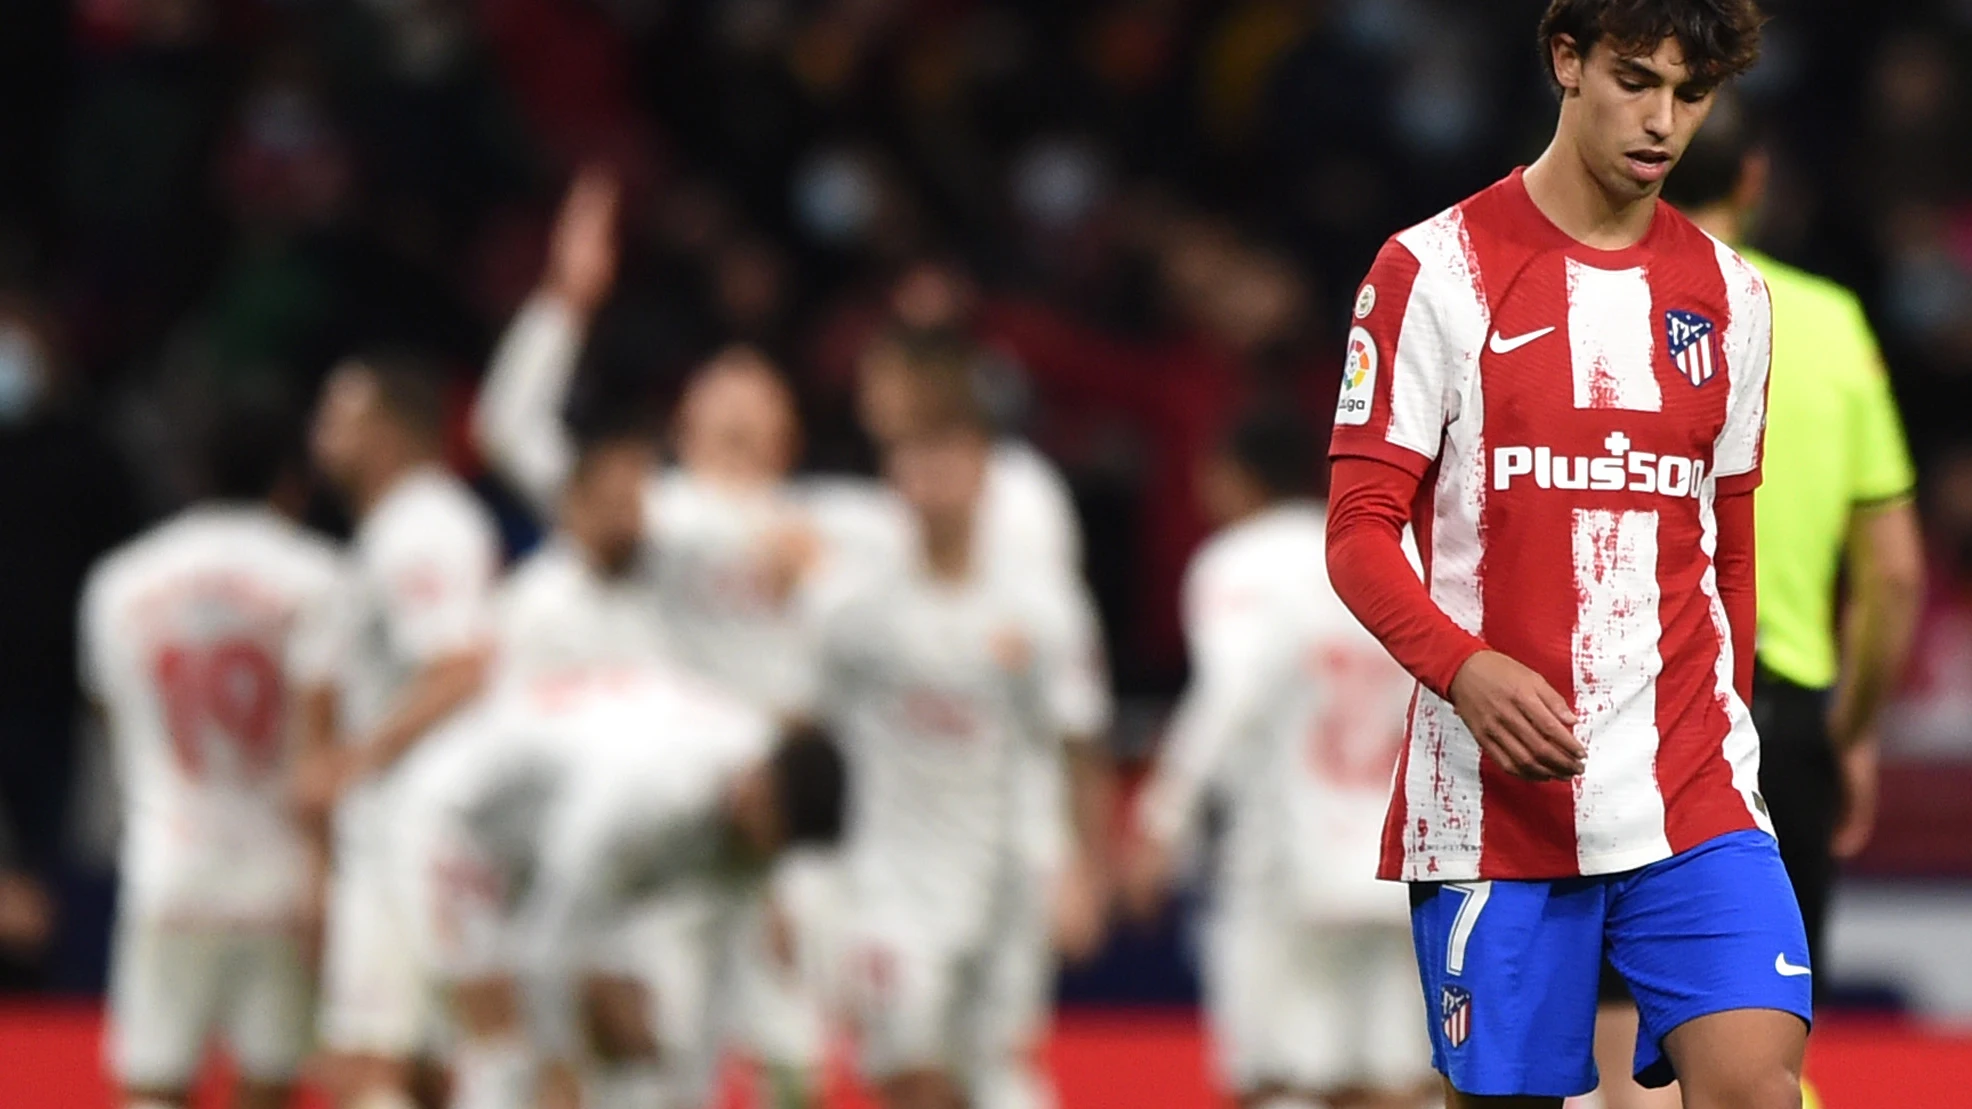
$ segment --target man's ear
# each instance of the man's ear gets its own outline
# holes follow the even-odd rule
[[[1556,36],[1549,42],[1550,62],[1555,81],[1562,89],[1564,96],[1578,93],[1581,87],[1585,60],[1572,35],[1562,34]]]

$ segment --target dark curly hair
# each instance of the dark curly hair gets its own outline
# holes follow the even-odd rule
[[[1761,29],[1766,20],[1755,0],[1551,0],[1539,26],[1538,46],[1552,82],[1552,42],[1561,35],[1570,37],[1584,58],[1597,42],[1607,41],[1621,56],[1650,54],[1664,39],[1675,37],[1681,46],[1689,73],[1699,83],[1715,85],[1749,71],[1759,58]]]

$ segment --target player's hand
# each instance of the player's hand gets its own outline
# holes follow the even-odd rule
[[[1084,853],[1078,852],[1057,880],[1053,904],[1053,938],[1056,951],[1070,964],[1086,961],[1100,951],[1107,934],[1109,902],[1109,889],[1098,865]]]
[[[1831,840],[1830,851],[1835,858],[1843,860],[1852,859],[1864,850],[1872,837],[1878,810],[1878,745],[1875,736],[1866,735],[1838,755],[1843,792],[1841,818]]]
[[[1138,835],[1130,847],[1122,868],[1120,895],[1123,909],[1133,920],[1147,922],[1156,919],[1168,898],[1176,867],[1175,855],[1170,846],[1146,836]]]
[[[1449,690],[1454,708],[1476,738],[1482,750],[1510,774],[1529,781],[1543,781],[1573,778],[1583,772],[1586,751],[1571,731],[1578,720],[1566,702],[1539,674],[1499,652],[1487,650],[1473,655],[1460,669]]]
[[[1031,642],[1018,628],[1006,627],[995,632],[990,639],[989,649],[994,659],[1005,672],[1016,675],[1026,673],[1034,661]]]
[[[0,872],[0,948],[26,953],[38,951],[46,944],[53,930],[54,914],[52,901],[39,883],[24,873]]]
[[[615,280],[618,261],[617,228],[622,184],[614,172],[604,166],[591,164],[578,171],[563,202],[551,239],[545,284],[549,290],[581,315],[593,315],[607,296]]]
[[[290,785],[290,799],[295,810],[304,820],[326,822],[343,794],[359,775],[355,760],[357,753],[343,745],[311,752],[300,760]]]

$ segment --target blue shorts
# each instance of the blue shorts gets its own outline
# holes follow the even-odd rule
[[[1661,1042],[1673,1029],[1700,1016],[1740,1009],[1775,1009],[1811,1022],[1811,981],[1802,919],[1773,837],[1755,829],[1719,836],[1672,858],[1621,874],[1555,880],[1412,884],[1413,927],[1437,1069],[1461,1092],[1478,1096],[1570,1097],[1587,1093],[1598,1084],[1592,1049],[1599,973],[1605,956],[1632,989],[1641,1019],[1634,1067],[1640,1084],[1660,1087],[1675,1079]]]

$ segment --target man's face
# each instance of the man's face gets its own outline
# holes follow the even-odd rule
[[[611,576],[623,575],[634,567],[644,534],[643,484],[655,461],[655,452],[646,445],[628,441],[597,447],[586,457],[579,479],[570,487],[566,509],[566,524],[602,572]]]
[[[858,416],[866,433],[880,446],[897,442],[910,432],[917,407],[912,370],[903,351],[891,342],[878,340],[865,351],[858,365],[857,396]]]
[[[314,462],[323,475],[336,485],[346,487],[374,445],[381,402],[375,378],[359,366],[347,365],[335,369],[324,384],[311,429],[310,446]]]
[[[678,411],[678,444],[681,462],[692,472],[751,480],[774,480],[784,475],[794,462],[798,427],[790,395],[776,372],[760,355],[742,347],[720,354],[689,386]]]
[[[984,437],[967,429],[913,434],[898,442],[889,453],[885,466],[892,486],[909,506],[927,522],[948,522],[970,517],[983,489],[987,449]]]
[[[1699,82],[1685,67],[1682,47],[1674,37],[1665,39],[1648,55],[1623,56],[1607,41],[1597,43],[1583,58],[1565,38],[1554,47],[1555,74],[1573,108],[1563,116],[1572,119],[1575,145],[1591,174],[1611,196],[1628,201],[1654,197],[1711,110],[1716,87]]]

